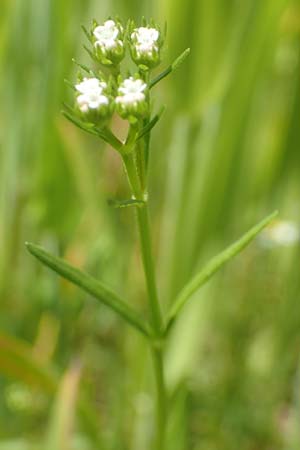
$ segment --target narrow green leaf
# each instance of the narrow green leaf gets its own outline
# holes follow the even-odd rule
[[[92,38],[91,34],[83,24],[81,27],[88,40],[88,41],[92,43]]]
[[[97,132],[99,137],[109,144],[116,150],[119,152],[122,152],[123,147],[124,147],[121,141],[112,133],[110,129],[106,127],[102,129],[95,127],[95,131]]]
[[[113,310],[130,324],[138,330],[144,335],[149,336],[149,328],[139,315],[122,300],[118,296],[102,283],[92,277],[88,274],[72,266],[62,259],[52,255],[47,252],[41,247],[30,243],[26,243],[26,246],[30,253],[40,260],[44,264],[60,275],[90,294],[99,300],[104,304]]]
[[[151,131],[160,119],[165,109],[164,105],[157,114],[148,122],[146,126],[142,128],[142,129],[139,133],[136,140],[139,140]]]
[[[144,201],[132,199],[120,201],[112,199],[111,198],[108,202],[109,206],[111,206],[115,208],[137,207],[141,207],[145,205],[145,203]]]
[[[95,56],[91,50],[86,46],[84,45],[83,47],[87,53],[88,53],[92,60],[96,62],[96,63],[98,62]]]
[[[76,89],[74,85],[73,86],[73,82],[72,84],[68,79],[64,79],[64,83],[74,91],[76,91]]]
[[[121,152],[124,146],[120,140],[107,128],[101,129],[97,128],[94,124],[90,123],[85,123],[81,121],[76,117],[72,113],[72,108],[68,105],[64,103],[64,107],[69,110],[67,111],[62,110],[62,114],[71,122],[76,126],[82,130],[88,133],[98,137],[103,140],[108,144],[112,146],[113,148],[119,152]]]
[[[197,274],[191,280],[181,291],[177,297],[168,315],[167,330],[182,308],[194,293],[203,285],[228,261],[244,249],[256,236],[260,231],[264,228],[277,216],[278,212],[275,211],[252,228],[238,240],[218,255],[211,259],[205,267]]]
[[[74,108],[66,103],[64,101],[62,104],[66,111],[66,112],[72,116],[73,116],[74,112]],[[62,112],[64,115],[64,110]]]
[[[95,73],[87,66],[81,63],[77,62],[75,58],[72,58],[72,62],[75,64],[84,71],[90,75],[93,75],[91,76],[96,77]]]
[[[150,89],[156,85],[159,82],[179,67],[190,53],[190,48],[187,48],[174,62],[156,77],[152,80],[150,81],[149,86]]]
[[[84,123],[79,120],[67,111],[62,111],[62,114],[71,122],[79,128],[88,133],[99,137],[99,133],[95,130],[92,128],[87,127]]]

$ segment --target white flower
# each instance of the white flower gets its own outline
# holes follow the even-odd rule
[[[106,83],[101,81],[96,78],[84,78],[84,80],[80,83],[75,86],[76,90],[81,94],[77,98],[77,103],[80,110],[85,113],[89,111],[90,109],[94,110],[98,109],[103,105],[108,105],[109,101],[107,96],[103,95],[103,90],[107,87]]]
[[[145,94],[144,92],[147,86],[141,79],[135,79],[132,77],[124,80],[120,86],[118,90],[119,95],[116,99],[116,103],[118,103],[124,106],[137,105],[145,100]]]
[[[158,49],[157,42],[159,38],[160,33],[157,29],[153,28],[140,27],[135,29],[131,35],[131,38],[135,43],[137,54],[143,55],[146,54],[151,55],[154,50],[157,51]]]
[[[75,87],[77,91],[83,94],[91,93],[92,92],[101,94],[103,91],[107,86],[106,82],[101,81],[96,78],[84,78],[83,81],[76,85]]]
[[[287,221],[277,221],[271,226],[266,229],[262,234],[261,239],[261,243],[265,246],[269,247],[278,246],[291,246],[295,244],[300,241],[300,228],[295,222]]]
[[[116,24],[113,20],[108,20],[102,25],[96,27],[93,33],[96,38],[95,47],[99,46],[102,50],[106,51],[107,50],[111,50],[115,48],[119,45],[119,46],[123,46],[123,42],[121,40],[117,39],[119,34],[119,29]]]
[[[87,112],[91,109],[95,109],[95,110],[104,105],[108,105],[109,101],[107,97],[103,95],[99,95],[98,93],[92,93],[92,92],[87,94],[83,94],[77,97],[77,101],[79,108],[83,113]]]

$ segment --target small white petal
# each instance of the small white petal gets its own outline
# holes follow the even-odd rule
[[[137,42],[141,44],[146,43],[150,44],[151,43],[153,44],[157,42],[159,38],[160,33],[157,29],[153,28],[140,27],[140,28],[135,29],[131,35],[131,38],[137,40]]]
[[[112,28],[116,26],[115,22],[112,20],[110,19],[108,20],[104,23],[104,26],[107,28]]]
[[[113,20],[109,20],[104,23],[104,25],[98,26],[94,29],[93,33],[97,40],[94,45],[98,46],[104,50],[110,50],[115,48],[121,41],[117,39],[119,32],[118,28]]]
[[[106,96],[101,94],[101,92],[88,92],[83,94],[82,94],[77,97],[77,102],[79,107],[81,111],[86,112],[90,109],[98,109],[100,106],[109,104],[109,100]]]
[[[84,78],[84,80],[80,83],[75,86],[76,90],[81,93],[83,94],[91,92],[96,92],[100,93],[102,92],[104,88],[104,83],[106,86],[106,83],[102,82],[101,82],[96,78]]]
[[[125,109],[129,106],[136,106],[141,102],[145,101],[146,97],[144,92],[147,86],[141,79],[135,79],[132,77],[124,80],[119,87],[118,91],[119,95],[116,99],[116,103],[121,105]]]
[[[147,55],[147,56],[151,57],[154,51],[158,51],[157,41],[158,41],[160,33],[157,29],[153,28],[140,27],[140,28],[135,29],[131,35],[131,39],[135,41],[135,46],[138,57]]]

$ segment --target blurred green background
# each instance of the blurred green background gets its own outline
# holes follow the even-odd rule
[[[107,198],[126,198],[128,192],[119,159],[113,151],[69,124],[60,113],[61,103],[70,97],[63,78],[76,79],[76,69],[70,59],[87,62],[80,26],[116,14],[124,20],[152,16],[161,23],[168,22],[168,35],[162,69],[188,46],[192,52],[185,64],[155,90],[155,105],[166,104],[168,108],[153,134],[150,179],[151,210],[159,285],[165,307],[202,262],[226,246],[264,216],[278,207],[281,220],[225,268],[189,305],[174,329],[167,352],[167,377],[171,400],[167,450],[300,450],[300,266],[299,262],[300,126],[300,1],[294,0],[1,0],[0,29],[0,250],[0,450],[148,450],[152,431],[152,374],[146,344],[109,311],[37,263],[24,249],[25,240],[36,242],[110,284],[142,311],[144,303],[144,284],[132,211],[109,208]],[[122,134],[122,124],[116,118],[114,128]]]

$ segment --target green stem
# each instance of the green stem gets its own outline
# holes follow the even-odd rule
[[[167,411],[167,401],[165,381],[164,373],[163,356],[163,352],[162,348],[154,348],[152,351],[153,362],[156,382],[156,429],[157,429],[155,445],[155,450],[164,450],[165,446],[166,429]]]
[[[136,166],[134,158],[133,152],[129,152],[131,153],[124,154],[122,155],[123,161],[128,178],[129,183],[133,194],[136,200],[143,200],[143,195],[141,187],[141,185]]]
[[[163,349],[163,338],[161,335],[163,328],[163,322],[158,298],[153,260],[151,248],[151,240],[148,207],[147,201],[142,208],[137,208],[137,215],[140,237],[143,262],[148,294],[152,325],[156,333],[157,338],[153,340],[152,354],[156,387],[156,431],[155,450],[164,450],[165,446],[165,440],[167,416],[167,397],[164,374]]]
[[[160,336],[163,328],[162,317],[158,298],[153,260],[151,248],[151,239],[149,221],[148,205],[146,200],[142,207],[137,209],[137,215],[140,238],[142,255],[144,270],[147,286],[148,296],[151,316],[153,328],[155,329],[157,335]]]
[[[151,317],[151,323],[156,336],[153,338],[152,347],[152,354],[156,387],[156,435],[155,450],[164,450],[165,446],[165,440],[167,416],[167,396],[164,375],[163,348],[163,338],[162,334],[164,326],[158,297],[154,266],[151,245],[151,237],[149,219],[148,204],[147,199],[144,198],[144,194],[139,177],[133,152],[123,155],[123,160],[133,194],[137,200],[144,200],[143,206],[139,207],[136,212],[140,238],[142,258],[147,288],[149,306]]]

